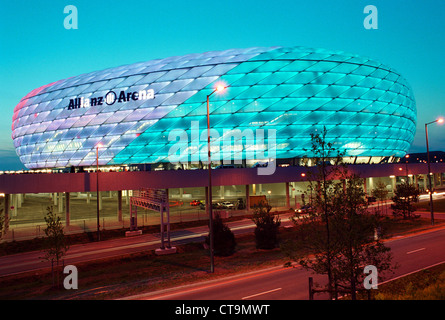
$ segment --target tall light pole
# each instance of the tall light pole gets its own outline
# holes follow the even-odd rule
[[[432,187],[431,177],[430,162],[429,148],[428,135],[428,130],[427,126],[430,124],[435,123],[443,123],[445,119],[441,118],[439,118],[434,121],[425,124],[426,143],[427,153],[428,174],[429,188],[430,206],[431,220],[431,224],[434,225],[434,213],[433,206]]]
[[[211,168],[211,160],[210,137],[210,127],[209,104],[209,99],[212,94],[216,92],[223,92],[227,87],[219,83],[215,88],[207,97],[207,119],[208,153],[208,200],[207,207],[209,219],[209,234],[210,242],[209,246],[210,254],[210,272],[213,273],[214,271],[214,245],[213,224],[212,200],[212,191]]]
[[[97,206],[97,241],[100,241],[100,232],[99,213],[99,170],[98,157],[98,153],[99,147],[103,146],[99,143],[96,146],[96,182]]]
[[[408,160],[410,156],[408,155],[410,154],[406,154],[405,159],[405,167],[406,175],[407,183],[409,183],[409,179],[408,166]],[[414,180],[413,183],[414,185]]]

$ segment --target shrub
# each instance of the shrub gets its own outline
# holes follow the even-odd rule
[[[281,223],[279,218],[270,213],[271,206],[262,202],[257,206],[255,206],[252,220],[256,225],[255,232],[256,249],[272,249],[276,247],[278,243],[278,237],[279,227]]]
[[[226,224],[224,224],[219,214],[216,214],[213,220],[213,225],[214,247],[214,254],[217,256],[230,256],[235,252],[236,242],[234,234]],[[208,246],[210,243],[210,234],[206,237],[205,242]]]

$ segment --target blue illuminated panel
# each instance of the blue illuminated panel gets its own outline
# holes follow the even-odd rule
[[[211,126],[222,136],[225,129],[275,129],[276,133],[278,158],[310,156],[310,134],[318,132],[326,126],[329,138],[350,156],[404,156],[414,138],[416,123],[416,107],[412,91],[404,78],[394,70],[376,61],[343,52],[299,47],[284,47],[236,49],[160,59],[98,71],[58,81],[34,90],[24,97],[13,111],[12,136],[17,153],[27,168],[86,166],[96,164],[96,145],[100,143],[100,165],[166,162],[170,147],[176,142],[168,140],[169,132],[175,129],[190,131],[192,121],[197,121],[201,130],[206,128],[206,96],[213,91],[215,83],[222,80],[228,87],[225,93],[211,97]],[[199,147],[204,146],[206,141],[201,141]]]

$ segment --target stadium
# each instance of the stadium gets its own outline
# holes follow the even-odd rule
[[[42,223],[45,206],[54,205],[68,228],[86,231],[90,220],[99,227],[99,210],[101,228],[124,227],[132,213],[130,206],[132,197],[140,190],[148,188],[165,190],[171,205],[171,222],[206,219],[206,214],[195,205],[207,201],[209,181],[208,169],[207,119],[210,127],[212,159],[212,191],[214,200],[230,209],[230,214],[245,213],[257,196],[264,198],[275,208],[298,208],[302,203],[302,195],[307,189],[307,172],[317,164],[312,161],[311,135],[326,129],[326,138],[342,151],[349,170],[364,178],[364,190],[369,196],[378,182],[383,182],[390,195],[401,182],[410,181],[423,191],[429,190],[428,173],[432,176],[432,188],[445,187],[445,163],[435,156],[429,172],[422,155],[407,156],[416,131],[416,107],[414,95],[407,81],[397,71],[374,60],[345,52],[301,47],[256,47],[209,52],[152,60],[83,74],[44,85],[28,93],[15,107],[12,122],[12,139],[20,160],[30,170],[0,174],[0,194],[4,195],[4,212],[10,224],[30,226],[35,229]],[[138,223],[159,223],[159,214],[144,210]],[[259,174],[260,166],[276,163],[276,170],[265,175]],[[215,92],[217,86],[225,88],[222,92]],[[210,114],[207,118],[207,100]]]
[[[287,48],[275,47],[224,50],[148,61],[84,74],[55,82],[33,90],[23,98],[13,111],[12,136],[17,153],[24,165],[29,169],[79,167],[96,165],[96,148],[99,144],[99,165],[123,165],[168,163],[169,152],[176,142],[168,139],[172,130],[184,130],[191,136],[192,123],[197,123],[201,129],[206,131],[206,97],[217,83],[223,83],[228,89],[222,94],[212,96],[210,104],[211,127],[220,139],[224,136],[223,130],[273,130],[276,134],[276,159],[293,159],[310,158],[310,135],[326,127],[329,139],[356,161],[368,163],[392,162],[406,154],[414,138],[416,125],[416,108],[413,93],[405,79],[393,69],[373,60],[342,52],[298,47]],[[187,151],[190,160],[206,146],[206,139]],[[245,160],[259,160],[241,148],[236,157]],[[214,154],[213,161],[222,160]]]

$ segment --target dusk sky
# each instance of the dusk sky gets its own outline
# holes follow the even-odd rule
[[[392,67],[404,76],[413,89],[417,107],[417,132],[410,152],[425,152],[425,137],[424,124],[445,115],[445,0],[383,0],[301,1],[295,0],[255,1],[233,0],[219,1],[130,1],[66,1],[56,0],[24,1],[20,0],[10,1],[0,0],[0,170],[24,169],[16,155],[11,138],[11,126],[14,107],[19,103],[20,99],[32,90],[48,83],[89,72],[148,60],[216,50],[262,46],[301,46],[339,50],[372,58]],[[445,151],[445,125],[429,125],[430,149]],[[72,4],[78,9],[78,29],[64,29],[64,7]],[[367,15],[363,11],[367,5],[374,5],[378,10],[378,29],[365,30],[363,22]]]

